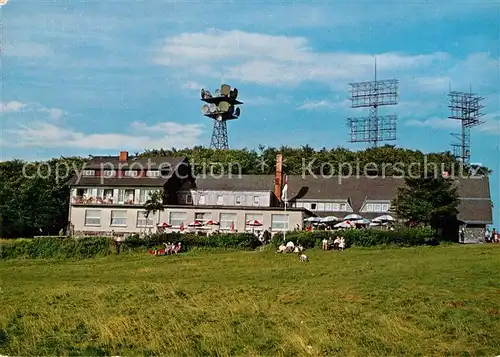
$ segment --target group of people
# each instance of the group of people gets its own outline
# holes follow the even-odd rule
[[[181,249],[181,243],[179,242],[176,244],[171,243],[167,242],[169,243],[163,243],[165,247],[165,249],[159,250],[155,248],[151,251],[149,251],[150,254],[155,255],[161,255],[178,254],[178,253]]]
[[[487,229],[486,228],[485,235],[485,239],[487,243],[500,243],[500,234],[497,232],[496,231],[494,227],[491,232]]]
[[[341,237],[337,236],[333,241],[332,238],[327,239],[323,239],[322,244],[322,249],[324,250],[328,250],[331,248],[342,251],[345,249],[345,245],[346,245],[344,237]]]

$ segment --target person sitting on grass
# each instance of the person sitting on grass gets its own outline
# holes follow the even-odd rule
[[[344,237],[341,237],[340,239],[339,246],[339,250],[343,251],[345,247],[345,241]]]
[[[337,236],[333,243],[334,250],[338,250],[339,248],[340,241],[340,237],[338,236]]]

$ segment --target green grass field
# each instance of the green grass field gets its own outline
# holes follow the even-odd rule
[[[229,355],[252,356],[312,356],[353,355],[357,356],[416,355],[481,355],[494,356],[500,354],[500,245],[454,246],[403,249],[352,249],[342,252],[308,251],[310,263],[299,263],[295,255],[280,255],[273,252],[194,252],[175,257],[153,257],[146,254],[124,254],[82,261],[13,260],[0,262],[0,355],[155,355],[190,356]]]

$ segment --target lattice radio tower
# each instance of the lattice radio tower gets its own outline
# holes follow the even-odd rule
[[[481,102],[484,98],[470,92],[468,93],[464,92],[450,91],[449,95],[450,101],[449,109],[452,111],[448,119],[461,120],[461,133],[455,134],[456,133],[451,134],[460,141],[452,145],[454,152],[454,156],[467,166],[470,162],[470,148],[471,144],[470,137],[470,128],[483,124],[484,122],[479,120],[478,118],[485,115],[479,111],[484,107]]]
[[[379,142],[385,141],[396,140],[396,129],[397,115],[392,115],[378,116],[378,110],[379,106],[394,105],[398,104],[398,80],[394,79],[384,80],[377,80],[377,66],[375,57],[375,71],[374,80],[365,82],[349,83],[351,87],[351,108],[358,108],[366,107],[370,108],[369,117],[348,118],[348,125],[351,129],[350,138],[350,142],[369,142],[373,147],[377,147]]]
[[[237,100],[238,92],[237,88],[231,89],[230,85],[224,84],[219,89],[215,89],[214,96],[208,90],[202,89],[201,92],[201,100],[205,102],[201,109],[204,116],[213,119],[213,130],[210,147],[214,149],[225,150],[229,148],[228,142],[227,125],[227,121],[237,119],[240,115],[241,111],[240,108],[234,106],[244,104]]]

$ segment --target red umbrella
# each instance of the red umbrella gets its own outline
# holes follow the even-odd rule
[[[251,221],[247,221],[246,224],[250,226],[262,226],[262,223],[258,222],[260,221],[254,220],[249,220]]]
[[[198,227],[203,225],[202,223],[197,220],[196,220],[192,222],[187,226],[194,227]]]
[[[166,222],[164,222],[160,225],[159,223],[159,227],[160,226],[163,228],[168,228],[172,226]]]
[[[214,220],[209,220],[204,224],[207,225],[219,225],[219,222],[213,221]]]
[[[232,232],[236,231],[235,230],[234,222],[231,222],[230,231]]]
[[[179,228],[180,231],[183,231],[184,229],[184,224],[182,221],[181,224]]]

